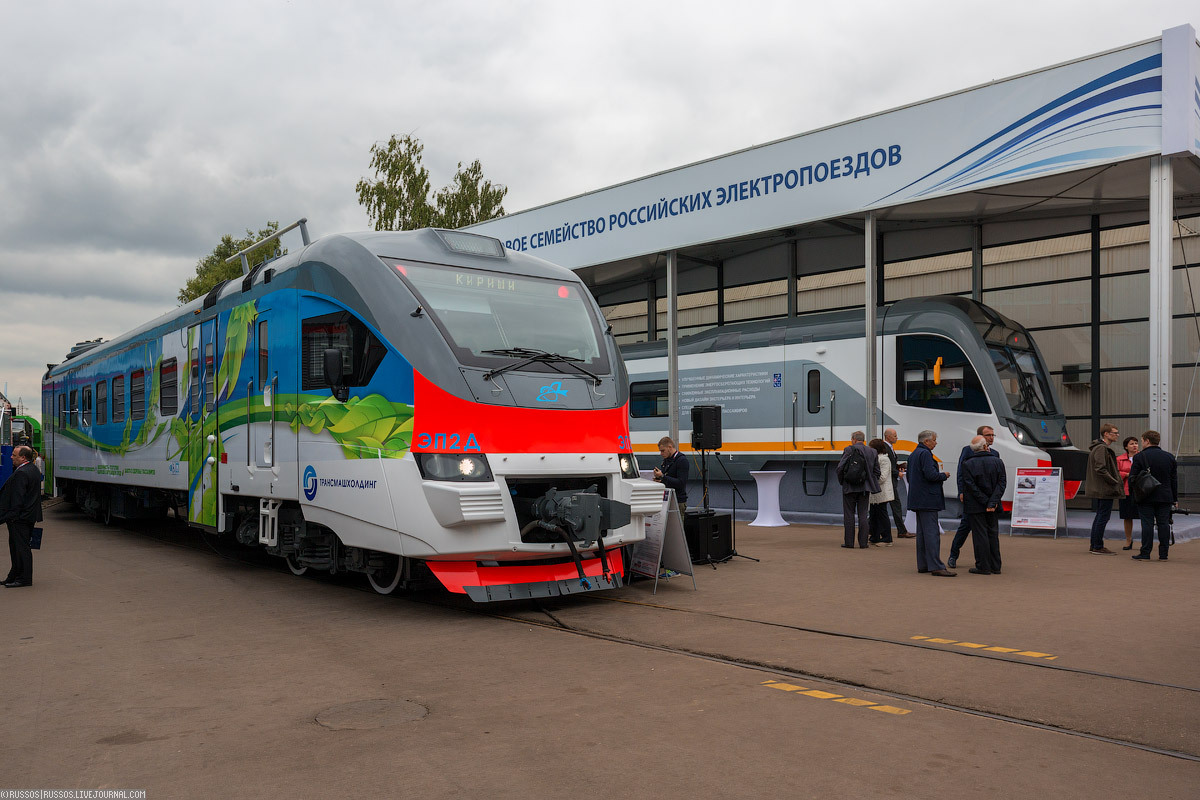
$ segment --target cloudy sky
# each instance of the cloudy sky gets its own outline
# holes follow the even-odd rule
[[[370,145],[407,132],[422,139],[434,188],[449,182],[458,161],[482,160],[486,176],[509,187],[505,208],[517,211],[680,165],[1156,36],[1184,22],[1200,28],[1197,0],[945,2],[624,2],[365,2],[229,0],[85,3],[44,0],[37,3],[5,2],[0,29],[0,389],[37,407],[41,373],[79,340],[112,336],[172,309],[179,288],[223,235],[307,216],[314,236],[369,227],[353,187],[368,171]]]

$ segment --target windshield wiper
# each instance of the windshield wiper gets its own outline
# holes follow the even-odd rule
[[[516,347],[486,350],[481,352],[491,355],[509,356],[520,359],[507,365],[493,369],[483,375],[484,380],[490,380],[499,375],[535,363],[545,363],[560,372],[556,363],[564,363],[591,378],[597,387],[603,381],[594,373],[581,366],[582,360],[572,357],[537,349]]]

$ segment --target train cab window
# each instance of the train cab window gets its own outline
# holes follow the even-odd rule
[[[145,390],[144,371],[139,370],[132,373],[130,377],[130,418],[135,421],[142,420],[145,416]]]
[[[102,425],[107,423],[108,419],[108,383],[102,380],[95,383],[95,400],[96,404],[95,421],[97,425]]]
[[[668,382],[664,380],[636,382],[631,384],[630,415],[635,418],[654,417],[667,417],[669,413]]]
[[[77,429],[79,416],[78,411],[79,407],[78,402],[79,398],[79,394],[78,390],[70,390],[70,419],[69,426]]]
[[[66,428],[68,424],[67,397],[66,393],[60,393],[58,397],[58,422],[59,428]]]
[[[259,388],[264,390],[270,379],[268,370],[269,364],[268,321],[264,320],[258,324],[258,360]]]
[[[163,361],[160,370],[160,410],[163,417],[174,417],[178,410],[178,380],[177,359],[172,358]]]
[[[90,385],[82,389],[81,415],[82,427],[90,427],[92,423],[92,389]]]
[[[897,402],[904,405],[940,410],[976,413],[989,413],[990,406],[977,374],[961,349],[951,339],[929,335],[902,336],[898,341],[897,374]]]
[[[386,350],[380,341],[351,312],[338,312],[304,320],[302,324],[303,390],[331,388],[324,378],[324,350],[335,349],[341,351],[343,367],[343,385],[350,387],[361,387],[369,383],[385,354]]]
[[[199,410],[199,379],[200,373],[199,348],[192,348],[190,355],[189,409],[193,418],[197,418]]]
[[[112,404],[112,421],[116,423],[125,421],[125,381],[124,376],[117,376],[112,379],[112,388],[111,392]]]
[[[808,413],[813,414],[819,413],[823,407],[821,401],[821,378],[819,369],[810,369],[807,374],[807,409]]]

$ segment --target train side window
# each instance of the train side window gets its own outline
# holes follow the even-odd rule
[[[190,357],[189,409],[193,418],[198,418],[199,408],[199,377],[200,373],[199,348],[192,348]]]
[[[204,407],[206,412],[211,412],[215,406],[216,374],[216,367],[214,353],[214,345],[211,341],[204,344],[205,358],[206,387]]]
[[[343,372],[343,386],[358,387],[368,384],[382,360],[386,351],[381,342],[351,312],[337,312],[307,319],[302,322],[303,390],[330,388],[324,379],[323,354],[326,349],[338,349],[342,352]]]
[[[77,429],[79,416],[78,415],[78,390],[70,390],[70,419],[69,426]]]
[[[144,371],[140,370],[133,372],[130,377],[130,418],[135,421],[142,420],[145,415],[145,396]]]
[[[163,361],[160,370],[160,412],[165,417],[174,417],[178,410],[178,382],[177,359],[173,358]]]
[[[811,414],[817,414],[823,409],[821,393],[821,377],[819,369],[810,369],[807,373],[807,411]]]
[[[658,417],[667,417],[669,413],[668,382],[664,380],[636,382],[631,384],[630,415],[635,418]]]
[[[269,381],[269,375],[268,371],[269,363],[268,321],[264,320],[258,324],[258,358],[259,388],[264,390]]]
[[[58,395],[58,423],[60,429],[65,429],[68,425],[67,396],[65,392]]]
[[[102,380],[95,383],[95,395],[96,407],[95,420],[96,424],[101,425],[106,424],[108,420],[108,383]]]
[[[112,405],[112,421],[116,423],[125,421],[125,381],[124,376],[117,376],[112,379],[112,387],[111,391]]]
[[[947,338],[928,335],[912,335],[899,338],[897,365],[897,402],[904,405],[940,410],[976,413],[990,413],[990,406],[977,374],[959,346]]]
[[[87,386],[82,389],[81,415],[82,427],[90,427],[92,423],[92,390],[91,386]]]

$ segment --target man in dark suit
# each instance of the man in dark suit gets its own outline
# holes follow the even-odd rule
[[[658,447],[662,461],[660,467],[653,469],[654,480],[674,490],[681,514],[686,513],[687,503],[687,494],[686,489],[690,471],[687,458],[679,452],[673,440],[669,437],[662,437],[658,443]]]
[[[970,442],[971,456],[959,465],[959,474],[963,489],[964,512],[970,520],[976,566],[968,571],[975,574],[1001,574],[1001,563],[999,541],[998,515],[1002,497],[1006,489],[1005,467],[997,452],[989,450],[989,444],[982,435],[978,435]]]
[[[1170,542],[1170,519],[1171,509],[1178,501],[1177,463],[1175,457],[1159,447],[1161,436],[1157,431],[1149,430],[1142,434],[1143,448],[1132,460],[1130,476],[1131,491],[1137,475],[1148,469],[1160,485],[1153,490],[1148,497],[1136,499],[1142,527],[1142,536],[1139,554],[1132,556],[1134,560],[1149,561],[1154,539],[1154,531],[1157,524],[1159,544],[1159,561],[1167,561]]]
[[[842,486],[843,498],[844,548],[854,548],[856,518],[858,527],[857,537],[859,549],[868,548],[868,526],[869,496],[880,491],[879,480],[881,473],[877,452],[865,445],[865,435],[863,431],[854,431],[852,435],[850,445],[845,448],[836,470],[836,475]],[[847,468],[853,458],[862,470],[857,481]]]
[[[937,513],[945,508],[945,503],[942,484],[949,478],[949,473],[939,470],[932,451],[937,445],[937,432],[926,430],[917,435],[919,444],[908,461],[907,475],[909,508],[915,513],[917,525],[916,555],[919,573],[926,573],[933,576],[954,577],[957,573],[947,570],[940,558],[940,530]]]
[[[13,452],[14,472],[0,489],[0,522],[6,522],[8,527],[11,567],[3,585],[7,588],[27,587],[32,584],[33,567],[30,543],[35,523],[42,520],[41,503],[42,478],[33,462],[33,450],[27,446],[18,446]]]
[[[952,569],[956,567],[956,563],[966,539],[972,528],[970,519],[964,508],[960,520],[960,524],[952,540],[949,558],[947,564]],[[963,464],[971,457],[973,451],[969,443],[961,451],[956,474],[958,495],[960,502],[964,502]],[[992,427],[984,425],[977,428],[977,436],[983,436],[988,449],[994,441],[995,433]]]
[[[904,513],[898,489],[901,465],[893,447],[898,440],[898,434],[894,428],[886,428],[883,438],[888,450],[888,457],[891,464],[891,479],[893,491],[893,499],[890,504],[891,512],[897,532],[897,538],[916,538],[915,534],[907,531],[904,519]]]

